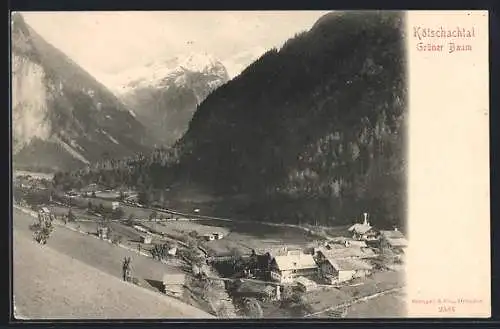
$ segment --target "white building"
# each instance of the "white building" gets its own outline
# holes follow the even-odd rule
[[[119,208],[120,207],[120,203],[118,202],[112,202],[112,209],[113,211]]]
[[[272,260],[270,268],[271,272],[271,278],[276,281],[283,283],[288,282],[292,282],[296,278],[300,276],[304,276],[308,277],[317,276],[318,272],[318,267],[312,255],[308,254],[304,254],[300,251],[288,251],[286,255],[276,256]]]

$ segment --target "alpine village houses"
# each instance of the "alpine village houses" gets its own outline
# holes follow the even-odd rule
[[[347,231],[353,236],[336,241],[333,240],[313,249],[310,253],[299,250],[289,250],[285,247],[270,253],[258,255],[253,251],[250,257],[251,265],[247,271],[251,274],[265,277],[281,284],[298,283],[303,282],[304,289],[309,289],[309,279],[318,280],[327,284],[336,284],[349,281],[356,278],[364,277],[371,274],[375,267],[370,260],[378,257],[378,251],[389,249],[396,254],[403,254],[408,242],[402,233],[396,229],[392,230],[375,230],[368,221],[368,214],[365,213],[363,222],[352,225]]]
[[[355,224],[348,228],[348,232],[352,233],[352,238],[355,240],[359,240],[369,242],[378,240],[377,239],[377,233],[368,221],[368,214],[364,212],[364,220],[362,224],[358,223]]]
[[[298,250],[290,250],[284,255],[275,256],[271,262],[270,267],[270,274],[272,279],[281,283],[286,283],[293,282],[296,278],[301,276],[308,277],[316,277],[318,274],[318,265],[311,254],[305,254]]]

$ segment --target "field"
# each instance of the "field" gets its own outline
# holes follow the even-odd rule
[[[230,253],[235,249],[244,254],[249,254],[253,248],[258,252],[264,252],[284,245],[301,248],[315,240],[306,232],[296,228],[270,226],[265,224],[257,223],[237,222],[217,220],[195,220],[193,221],[168,221],[160,223],[144,223],[144,225],[158,231],[163,232],[175,237],[179,237],[184,236],[192,231],[196,231],[200,235],[211,233],[219,232],[225,235],[223,239],[211,241],[205,241],[202,246],[210,252],[219,255]]]
[[[334,306],[349,302],[350,301],[369,296],[376,296],[372,299],[353,304],[347,308],[347,317],[360,317],[362,313],[366,318],[371,314],[380,317],[400,317],[404,315],[404,302],[399,292],[394,292],[377,296],[380,292],[391,291],[404,286],[404,272],[387,271],[374,273],[372,276],[361,281],[359,285],[353,286],[345,286],[338,289],[326,288],[328,289],[321,289],[305,294],[305,298],[306,304],[310,313],[320,312]],[[325,312],[314,315],[314,317],[328,317],[331,312]],[[376,308],[378,311],[366,312],[369,308]]]
[[[396,292],[385,295],[363,302],[352,305],[348,310],[346,317],[349,318],[385,318],[400,317],[404,316],[406,311],[405,306],[405,295],[401,292]]]
[[[263,223],[255,222],[235,221],[211,219],[196,219],[198,220],[164,221],[160,223],[148,222],[143,222],[144,225],[156,231],[163,232],[176,239],[185,240],[186,235],[193,231],[200,235],[219,232],[225,235],[223,239],[219,240],[203,242],[203,246],[209,253],[219,255],[231,253],[236,250],[240,253],[247,254],[253,249],[259,252],[264,252],[276,249],[286,245],[290,248],[303,248],[307,246],[312,242],[317,241],[318,237],[299,228],[284,226],[270,225]],[[150,209],[121,204],[121,208],[124,212],[123,219],[131,217],[137,220],[147,221],[153,211]],[[111,204],[112,200],[100,198],[95,198],[75,197],[73,200],[74,204],[82,207],[86,207],[89,201],[96,206],[100,204],[107,208],[111,208]],[[340,234],[339,230],[332,229],[331,233]],[[108,192],[112,194],[116,192]],[[163,215],[159,212],[159,216]]]
[[[146,280],[160,280],[164,272],[176,270],[102,241],[61,228],[56,228],[47,245],[42,246],[34,242],[27,227],[32,220],[26,215],[16,210],[14,214],[14,244],[13,248],[14,260],[14,296],[17,316],[21,318],[55,319],[94,318],[108,319],[131,318],[180,318],[193,317],[210,318],[209,314],[176,300],[119,280],[121,272],[121,261],[125,255],[132,256],[132,274]]]

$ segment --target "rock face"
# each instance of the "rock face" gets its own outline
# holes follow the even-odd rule
[[[146,130],[133,116],[126,106],[102,85],[64,54],[41,38],[35,31],[26,24],[20,14],[13,14],[12,19],[12,88],[13,162],[16,167],[44,170],[52,170],[74,168],[99,159],[106,155],[120,157],[143,151],[153,146],[153,140],[147,135]]]
[[[177,57],[164,62],[152,63],[129,74],[133,79],[122,87],[120,91],[120,97],[130,108],[134,109],[138,119],[161,141],[166,145],[170,145],[177,140],[184,134],[197,107],[209,94],[229,80],[228,74],[223,64],[208,54],[192,54],[182,61]]]

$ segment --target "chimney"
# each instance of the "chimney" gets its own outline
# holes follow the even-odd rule
[[[368,213],[364,213],[363,216],[364,214],[364,220],[363,224],[365,225],[369,225],[368,222],[367,217],[368,219]]]

